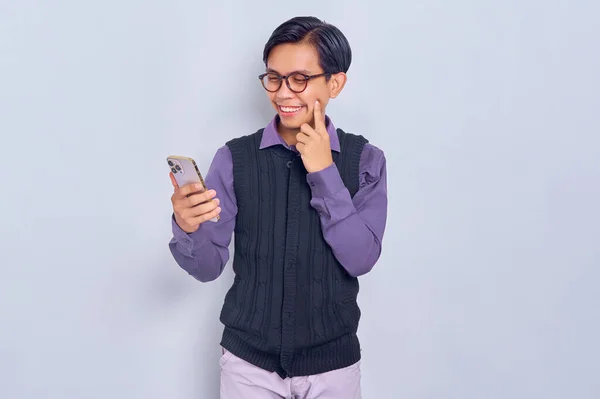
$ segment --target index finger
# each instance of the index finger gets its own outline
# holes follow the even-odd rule
[[[169,172],[170,179],[172,183],[173,187],[175,191],[179,188],[178,184],[172,172]]]
[[[327,133],[325,117],[325,113],[324,113],[320,102],[317,100],[315,103],[314,110],[315,130],[320,133],[322,134],[326,134]]]

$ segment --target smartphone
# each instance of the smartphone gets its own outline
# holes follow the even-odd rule
[[[189,184],[196,183],[200,183],[203,191],[207,190],[207,187],[195,161],[189,157],[171,155],[167,157],[167,163],[176,180],[179,187]],[[216,223],[220,218],[218,214],[216,217],[209,220]]]

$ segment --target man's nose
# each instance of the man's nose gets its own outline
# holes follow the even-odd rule
[[[277,92],[276,95],[278,99],[287,99],[291,98],[295,96],[295,93],[289,89],[287,85],[285,80],[283,80],[281,86]]]

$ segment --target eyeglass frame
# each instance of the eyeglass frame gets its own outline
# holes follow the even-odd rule
[[[297,94],[304,92],[308,86],[308,82],[313,79],[324,76],[331,76],[331,73],[324,73],[309,75],[299,72],[295,72],[288,75],[280,75],[274,72],[267,72],[258,76],[264,89],[269,92],[274,93],[281,89],[283,80],[285,80],[287,86],[289,90]],[[289,77],[298,75],[303,76],[305,81],[303,90],[299,91],[293,90],[290,85],[289,81]],[[270,90],[266,88],[264,82],[264,78],[268,75],[276,75],[279,80],[279,84],[276,90]]]

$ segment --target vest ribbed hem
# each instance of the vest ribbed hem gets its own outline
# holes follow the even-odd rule
[[[266,371],[277,373],[281,378],[314,375],[339,369],[353,365],[361,359],[361,351],[358,337],[354,334],[348,334],[319,347],[309,349],[293,356],[293,364],[287,369],[281,368],[279,356],[256,350],[240,338],[233,329],[225,327],[220,345],[239,358]]]

